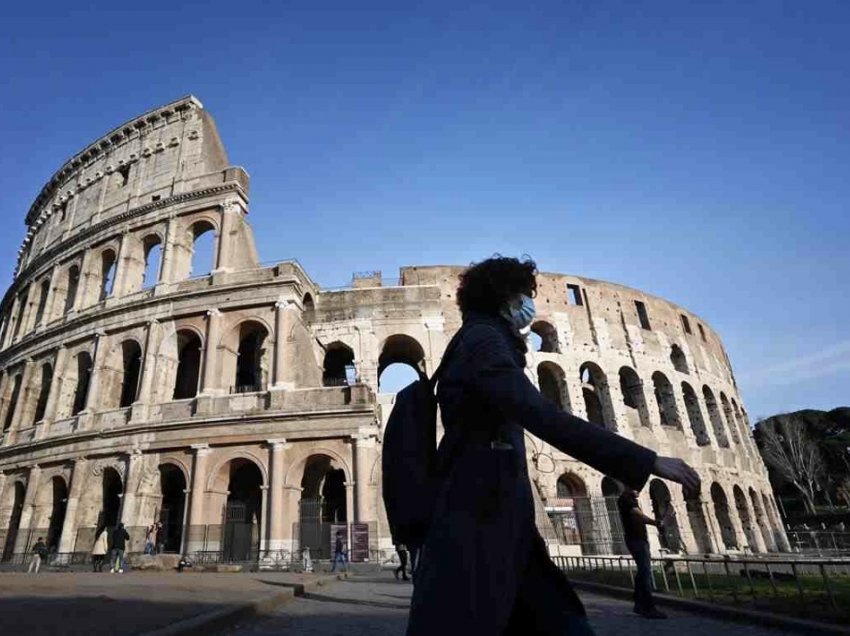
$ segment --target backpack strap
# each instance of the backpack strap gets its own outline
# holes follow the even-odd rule
[[[447,363],[451,355],[458,346],[461,340],[461,334],[464,328],[463,324],[457,331],[447,345],[440,362],[432,377],[428,380],[432,393],[435,387],[447,365]]]

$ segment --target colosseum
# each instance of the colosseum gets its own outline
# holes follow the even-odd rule
[[[147,526],[161,520],[160,550],[216,561],[286,561],[310,547],[314,557],[326,557],[337,527],[345,529],[352,561],[382,560],[392,548],[381,498],[381,433],[395,396],[381,390],[382,373],[396,363],[431,374],[460,319],[453,296],[461,266],[403,266],[398,280],[387,282],[377,273],[355,275],[345,289],[322,289],[295,260],[261,265],[248,221],[249,174],[231,165],[212,116],[191,95],[134,118],[104,135],[67,161],[47,182],[26,215],[27,230],[12,283],[3,298],[0,343],[0,543],[3,561],[19,560],[41,536],[61,558],[85,560],[99,529],[123,522],[131,532],[130,552],[142,551]],[[701,501],[684,501],[681,490],[655,478],[641,494],[643,508],[659,515],[672,506],[672,522],[650,539],[654,550],[694,554],[788,550],[788,543],[728,358],[718,335],[698,316],[676,304],[635,289],[571,275],[543,273],[539,276],[538,319],[529,335],[528,374],[542,393],[563,408],[666,454],[683,457],[698,469],[704,483]],[[564,554],[616,554],[624,549],[614,501],[619,484],[529,436],[528,461],[534,484],[539,525],[553,552]]]

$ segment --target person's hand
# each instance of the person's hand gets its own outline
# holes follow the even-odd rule
[[[700,491],[701,479],[694,469],[681,459],[661,456],[657,456],[653,468],[653,474],[664,479],[679,483],[683,486],[685,499],[697,496]]]

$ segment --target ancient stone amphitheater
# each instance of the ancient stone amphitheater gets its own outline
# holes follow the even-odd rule
[[[0,349],[0,543],[5,561],[20,559],[40,535],[63,558],[84,560],[99,529],[123,521],[132,533],[131,551],[141,551],[147,525],[162,521],[159,550],[193,553],[197,559],[235,561],[294,558],[305,546],[324,557],[337,526],[346,529],[353,560],[375,559],[391,547],[380,495],[381,436],[394,395],[379,388],[382,374],[393,363],[431,372],[460,320],[453,295],[460,266],[403,267],[398,281],[383,282],[379,274],[355,275],[348,289],[322,289],[295,260],[260,265],[248,220],[249,176],[242,168],[231,166],[211,116],[194,97],[187,97],[143,114],[110,131],[64,163],[48,181],[26,215],[27,231],[12,284],[3,298]],[[645,509],[675,509],[672,523],[652,538],[654,548],[692,553],[787,550],[787,541],[731,368],[718,335],[700,317],[668,301],[619,285],[562,274],[541,274],[528,372],[543,393],[562,407],[667,454],[684,457],[698,469],[705,484],[702,501],[685,503],[680,490],[655,479],[642,494]],[[552,549],[568,553],[617,553],[623,547],[613,502],[617,484],[529,436],[529,464],[538,496],[538,521]]]

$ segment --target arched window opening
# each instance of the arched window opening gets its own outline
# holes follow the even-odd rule
[[[306,293],[302,299],[302,303],[304,314],[309,318],[311,318],[315,311],[315,304],[312,296],[310,293]]]
[[[558,478],[556,485],[556,494],[558,499],[564,499],[587,496],[586,486],[580,478],[571,473],[565,473]]]
[[[701,499],[688,498],[685,501],[688,517],[690,524],[698,550],[704,554],[711,554],[713,551],[710,532],[703,507],[705,505]]]
[[[25,315],[27,304],[27,300],[29,293],[29,286],[26,286],[18,296],[17,301],[17,311],[15,315],[15,322],[12,336],[13,340],[17,338],[20,332]]]
[[[161,269],[162,245],[159,235],[150,235],[144,239],[143,243],[145,264],[142,282],[142,288],[147,289],[153,287],[160,281]]]
[[[594,515],[598,521],[597,531],[601,534],[600,549],[602,554],[627,554],[628,550],[625,544],[624,533],[617,503],[619,496],[622,492],[622,486],[615,480],[607,476],[602,479],[601,486],[603,497],[603,502],[593,502]]]
[[[142,355],[141,348],[135,340],[127,340],[122,343],[122,354],[123,370],[120,401],[119,407],[127,407],[133,404],[136,400],[140,376]]]
[[[72,265],[67,272],[67,290],[63,310],[63,314],[67,314],[74,307],[79,286],[80,274],[80,268],[76,265]]]
[[[22,379],[22,375],[17,373],[12,382],[12,389],[10,399],[6,409],[4,421],[3,432],[7,431],[10,427],[12,423],[17,405],[20,395]]]
[[[328,387],[347,386],[356,383],[356,372],[354,362],[354,353],[352,349],[346,345],[340,342],[335,342],[327,346],[324,359],[323,368],[323,386]]]
[[[54,548],[58,547],[65,516],[68,496],[68,490],[64,479],[59,476],[54,476],[51,481],[52,499],[52,504],[46,541],[48,548]]]
[[[742,442],[745,446],[748,446],[748,442],[753,444],[752,433],[742,416],[741,411],[733,397],[730,401],[735,422],[735,425],[740,434]]]
[[[268,380],[268,353],[266,345],[268,333],[264,326],[256,322],[249,321],[240,325],[234,393],[242,393],[264,391]]]
[[[216,247],[215,234],[215,229],[212,224],[206,221],[199,221],[192,225],[190,229],[192,248],[189,276],[194,277],[208,276],[215,266]]]
[[[97,534],[104,528],[111,528],[117,525],[119,520],[120,508],[120,504],[123,488],[122,479],[118,472],[112,467],[107,467],[103,469],[102,478],[102,506],[97,525]]]
[[[50,281],[46,279],[41,282],[39,289],[39,297],[34,324],[37,327],[43,319],[50,288]]]
[[[555,404],[560,410],[571,411],[570,404],[565,375],[564,371],[556,364],[547,361],[540,364],[537,369],[539,389],[542,395]]]
[[[646,427],[651,427],[650,419],[643,386],[643,382],[634,370],[630,367],[624,366],[619,371],[620,388],[627,411],[627,416],[633,425],[637,423],[641,426]]]
[[[545,353],[560,353],[557,329],[550,323],[543,321],[537,321],[531,327],[531,332],[530,339],[533,343],[532,350]]]
[[[90,354],[84,351],[76,355],[77,379],[74,395],[73,407],[71,413],[72,416],[79,414],[85,408],[89,389],[92,366],[92,360]]]
[[[736,507],[749,548],[753,552],[759,552],[759,549],[754,526],[753,521],[750,516],[746,498],[743,492],[739,486],[735,485],[733,488],[733,495]]]
[[[655,372],[652,377],[654,389],[654,393],[660,415],[661,425],[681,429],[681,424],[672,385],[665,375],[660,372]]]
[[[18,535],[25,496],[25,487],[20,481],[16,481],[12,488],[7,488],[7,495],[4,504],[10,506],[11,510],[2,556],[2,562],[8,562],[13,558]]]
[[[348,512],[346,506],[346,493],[345,474],[332,458],[325,455],[313,455],[307,460],[301,482],[302,491],[299,506],[299,526],[302,548],[309,547],[315,558],[330,558],[331,524],[348,523]]]
[[[682,546],[678,523],[668,487],[660,479],[653,479],[650,483],[650,497],[655,519],[660,520],[665,518],[670,510],[670,515],[664,524],[659,526],[659,540],[662,548],[674,553],[679,552]]]
[[[683,396],[690,426],[698,445],[703,446],[708,445],[710,441],[702,415],[697,395],[692,387],[687,383],[683,381],[682,386]]]
[[[101,283],[99,295],[99,301],[102,301],[109,297],[113,294],[116,269],[116,256],[114,251],[110,250],[105,250],[101,255]]]
[[[565,473],[558,478],[556,485],[556,500],[553,506],[547,509],[548,515],[556,534],[561,542],[566,545],[581,545],[584,550],[592,551],[593,537],[592,511],[584,482],[577,476],[571,473]]]
[[[414,338],[403,334],[395,334],[386,340],[379,358],[378,371],[379,392],[388,393],[395,393],[420,377],[420,374],[425,373],[425,356],[423,348]]]
[[[689,371],[686,357],[682,349],[678,345],[674,344],[671,349],[670,358],[672,364],[675,370],[688,375]]]
[[[723,448],[729,448],[729,443],[715,397],[710,388],[706,384],[703,388],[703,393],[704,399],[711,423],[718,445]]]
[[[177,335],[178,361],[174,390],[172,397],[175,400],[188,399],[193,398],[197,395],[200,375],[201,355],[202,344],[199,336],[191,331],[179,331]]]
[[[162,529],[159,539],[161,549],[167,553],[180,553],[182,544],[183,524],[185,497],[187,486],[184,474],[178,467],[172,464],[163,464],[159,466],[162,501],[159,514],[159,520],[162,525]]]
[[[738,432],[736,423],[732,409],[728,399],[725,393],[721,392],[720,397],[721,405],[728,429],[735,444],[740,444],[741,442]]]
[[[715,515],[720,528],[722,541],[727,550],[737,549],[737,542],[734,529],[729,512],[727,497],[722,487],[716,481],[711,486],[710,493],[715,511]]]
[[[582,385],[582,394],[588,421],[611,430],[615,430],[614,422],[610,420],[610,414],[613,410],[608,389],[607,378],[601,368],[594,363],[588,362],[581,366],[579,372]]]
[[[41,366],[40,387],[36,407],[34,414],[33,424],[42,420],[44,416],[52,382],[53,370],[51,364],[47,363]]]

